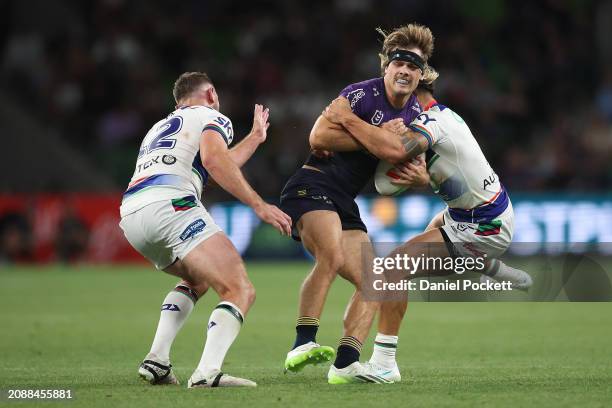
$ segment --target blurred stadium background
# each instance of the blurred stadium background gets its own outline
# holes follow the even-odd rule
[[[264,103],[272,109],[269,138],[243,170],[257,191],[274,202],[283,184],[307,156],[309,129],[320,111],[346,84],[379,75],[378,51],[381,41],[374,27],[390,28],[413,21],[429,25],[437,38],[432,64],[441,72],[436,97],[466,118],[491,163],[511,193],[517,214],[517,240],[532,242],[612,242],[612,206],[612,2],[557,0],[518,3],[501,0],[424,1],[374,0],[221,2],[205,1],[160,2],[108,0],[88,1],[6,1],[0,39],[0,116],[4,154],[0,164],[0,257],[4,263],[69,261],[106,262],[139,261],[117,228],[119,199],[131,175],[141,139],[150,125],[173,109],[171,85],[183,71],[204,70],[212,76],[221,97],[221,110],[233,120],[238,140],[250,130],[253,103]],[[206,190],[204,200],[221,226],[226,229],[242,253],[251,258],[303,258],[302,248],[262,227],[249,209],[235,203],[219,187]],[[360,200],[362,212],[375,240],[399,241],[421,230],[440,205],[426,191],[394,199],[376,197],[371,186]]]

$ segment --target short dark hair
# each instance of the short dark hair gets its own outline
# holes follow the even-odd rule
[[[173,90],[173,94],[174,98],[177,103],[184,98],[187,97],[202,85],[207,83],[213,85],[212,82],[207,74],[203,72],[186,72],[181,74],[174,84]]]

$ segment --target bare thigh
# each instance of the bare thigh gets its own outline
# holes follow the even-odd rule
[[[303,215],[298,222],[297,226],[303,245],[315,258],[317,262],[324,264],[335,273],[344,263],[344,258],[342,248],[342,242],[343,236],[341,223],[338,214],[332,211],[322,210],[318,210],[309,212]]]
[[[342,277],[355,285],[358,290],[361,286],[363,270],[365,265],[371,265],[373,254],[373,249],[369,237],[364,231],[358,230],[347,230],[342,232],[342,250],[344,254],[344,263],[339,272]]]
[[[181,278],[188,283],[202,289],[213,288],[221,298],[236,303],[245,314],[250,306],[249,298],[254,298],[254,291],[251,283],[248,278],[244,264],[238,252],[231,242],[223,232],[218,232],[199,244],[182,259],[170,266],[165,271]]]
[[[432,218],[432,219],[428,225],[425,230],[425,232],[442,227],[444,224],[444,214],[445,210],[442,210]]]

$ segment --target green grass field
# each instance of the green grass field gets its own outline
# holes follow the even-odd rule
[[[0,389],[4,389],[0,404],[6,403],[6,388],[71,388],[75,399],[70,402],[39,402],[49,406],[168,406],[276,406],[280,407],[395,406],[609,406],[612,402],[612,303],[411,303],[401,334],[398,356],[405,380],[401,384],[332,386],[326,383],[327,367],[309,367],[299,375],[283,375],[282,368],[285,355],[293,339],[298,286],[310,267],[305,264],[250,264],[248,269],[258,292],[257,301],[226,360],[225,371],[257,380],[257,389],[209,389],[187,390],[184,384],[200,358],[207,319],[217,297],[212,292],[201,300],[174,345],[172,359],[182,387],[152,387],[137,378],[137,367],[149,348],[158,318],[161,301],[176,280],[150,268],[126,267],[96,267],[0,268]],[[338,280],[330,293],[318,337],[320,343],[335,346],[341,334],[341,322],[344,306],[351,292],[350,285]],[[370,357],[371,339],[364,349],[363,358]]]

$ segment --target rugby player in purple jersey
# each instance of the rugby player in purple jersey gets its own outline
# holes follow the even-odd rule
[[[335,361],[328,374],[328,381],[333,384],[359,382],[387,383],[394,381],[371,373],[359,363],[361,346],[367,336],[378,307],[378,303],[365,301],[360,290],[363,257],[373,256],[366,226],[361,219],[355,198],[372,177],[380,158],[396,164],[404,160],[405,152],[389,150],[378,156],[365,149],[344,127],[334,124],[321,115],[314,125],[310,135],[310,142],[313,152],[302,167],[288,180],[281,194],[281,208],[293,219],[292,234],[315,257],[315,265],[301,286],[295,341],[285,360],[285,370],[297,372],[307,365],[331,360],[334,355],[334,348],[317,344],[316,337],[320,317],[330,285],[338,274],[352,283],[356,287],[344,316],[344,331],[338,347]],[[403,129],[421,113],[421,108],[413,92],[423,77],[427,61],[433,53],[434,39],[429,28],[415,23],[398,28],[387,34],[381,31],[385,38],[380,55],[382,76],[347,86],[339,95],[347,99],[351,109],[359,118],[373,125],[389,129]],[[419,167],[422,177],[427,177],[423,161]],[[317,152],[333,152],[333,154],[317,154]]]

